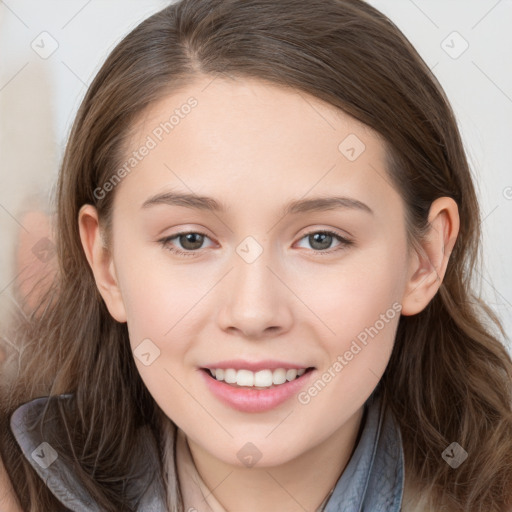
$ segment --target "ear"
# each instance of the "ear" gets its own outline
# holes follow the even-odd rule
[[[430,228],[424,240],[420,242],[419,250],[414,250],[410,259],[408,279],[402,300],[402,314],[406,316],[416,314],[422,311],[436,294],[440,287],[445,274],[449,259],[457,238],[460,223],[457,204],[452,198],[442,197],[435,200],[431,205],[428,219]]]
[[[94,206],[87,204],[81,207],[78,218],[79,228],[81,241],[85,254],[94,276],[98,290],[104,300],[109,311],[113,318],[119,322],[126,322],[126,313],[114,266],[113,258],[109,249],[105,246],[100,226],[96,209]]]

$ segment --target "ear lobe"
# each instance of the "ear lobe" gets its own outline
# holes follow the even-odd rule
[[[442,197],[437,199],[431,204],[429,215],[429,229],[425,239],[421,241],[419,249],[415,251],[410,263],[409,272],[410,276],[407,282],[402,301],[402,314],[406,316],[417,314],[425,308],[438,291],[445,275],[450,255],[454,247],[459,230],[460,223],[457,204],[452,198]]]
[[[80,236],[83,249],[94,276],[97,287],[112,317],[119,322],[126,322],[126,313],[115,270],[114,262],[111,252],[105,245],[100,226],[96,209],[94,206],[87,204],[81,207],[78,218]]]

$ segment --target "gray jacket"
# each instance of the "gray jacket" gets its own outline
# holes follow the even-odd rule
[[[380,398],[374,392],[365,403],[364,425],[356,448],[325,507],[325,512],[397,512],[401,511],[404,480],[404,467],[401,435],[396,422],[389,411],[383,411]],[[58,401],[65,405],[71,394],[62,394],[52,398],[44,397],[35,399],[22,405],[12,414],[10,422],[11,429],[25,457],[53,493],[69,512],[100,512],[99,506],[95,503],[72,470],[45,439],[50,439],[45,433],[46,429],[52,429],[52,439],[61,429],[54,411]],[[146,426],[140,429],[139,441],[134,449],[133,461],[140,475],[136,485],[130,487],[138,497],[132,508],[138,512],[167,512],[164,496],[164,490],[155,475],[159,468],[157,447],[153,437]],[[33,428],[47,403],[49,413],[42,429]]]

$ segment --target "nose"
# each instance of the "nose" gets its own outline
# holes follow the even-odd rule
[[[293,294],[285,284],[287,278],[277,265],[273,264],[269,255],[269,250],[265,249],[255,261],[249,262],[235,253],[233,259],[234,267],[222,284],[221,295],[224,299],[218,314],[218,323],[220,328],[229,333],[241,336],[250,339],[263,339],[281,334],[288,331],[292,324],[292,309]]]

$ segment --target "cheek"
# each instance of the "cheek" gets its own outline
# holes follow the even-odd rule
[[[367,368],[379,378],[383,372],[392,350],[401,309],[401,301],[404,284],[405,261],[405,246],[388,244],[375,244],[373,249],[355,254],[336,270],[329,271],[329,275],[320,281],[311,279],[302,280],[301,294],[308,297],[308,305],[323,324],[319,329],[328,334],[323,336],[325,350],[329,355],[328,365],[333,363],[340,354],[351,368]]]
[[[197,272],[193,272],[191,266],[173,264],[164,257],[160,258],[148,258],[146,254],[133,251],[128,259],[121,261],[118,267],[118,273],[124,305],[126,309],[128,327],[133,338],[132,344],[136,343],[139,338],[153,338],[160,341],[172,338],[177,331],[181,332],[190,324],[193,317],[195,308],[208,290],[208,284],[212,279],[201,282],[201,277]],[[173,346],[178,350],[179,346],[173,342]]]
[[[197,306],[201,298],[207,291],[207,280],[203,290],[183,266],[167,264],[154,258],[149,266],[147,256],[132,250],[129,257],[119,263],[117,272],[127,315],[127,321],[130,343],[138,371],[145,385],[157,403],[173,420],[196,415],[197,411],[184,389],[189,389],[194,376],[186,370],[188,363],[187,355],[194,342],[194,335],[197,331],[198,322],[195,316],[199,310]]]
[[[164,252],[160,257],[150,257],[143,251],[134,250],[129,253],[129,258],[121,259],[116,267],[127,316],[127,324],[131,346],[138,371],[146,386],[158,404],[174,420],[184,416],[197,414],[192,401],[188,400],[184,388],[189,390],[197,379],[193,372],[188,370],[198,362],[193,359],[193,349],[206,321],[211,321],[211,315],[204,314],[208,293],[212,286],[212,274],[211,269],[198,270],[195,265],[172,264]],[[180,411],[177,418],[174,411]]]
[[[347,411],[355,411],[373,391],[384,373],[393,349],[396,330],[400,317],[401,306],[400,302],[403,271],[399,251],[380,251],[369,258],[361,257],[356,264],[346,266],[322,293],[310,294],[309,298],[318,317],[323,321],[318,332],[326,332],[326,323],[332,334],[319,337],[325,355],[315,381],[298,395],[298,401],[311,413],[330,418],[334,425],[346,420]]]

